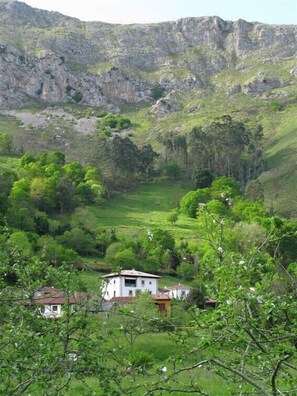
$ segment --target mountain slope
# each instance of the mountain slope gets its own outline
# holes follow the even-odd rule
[[[296,217],[297,174],[295,152],[297,146],[296,121],[297,85],[297,25],[268,25],[255,22],[251,23],[241,20],[235,22],[225,21],[218,17],[185,18],[174,22],[138,25],[116,25],[99,22],[84,22],[56,13],[31,8],[24,3],[12,0],[1,0],[0,5],[0,124],[3,132],[9,131],[17,148],[24,151],[34,151],[56,149],[63,150],[69,160],[77,159],[85,163],[92,160],[98,149],[96,142],[96,114],[98,106],[113,112],[122,112],[132,120],[132,129],[128,133],[136,144],[150,143],[159,152],[158,136],[170,131],[177,133],[187,133],[195,126],[203,125],[217,117],[227,114],[251,127],[263,124],[267,157],[267,169],[259,178],[263,188],[267,207],[290,217]]]
[[[235,22],[225,21],[217,17],[187,18],[174,22],[140,25],[116,25],[98,22],[82,22],[76,19],[63,16],[59,13],[33,9],[25,4],[13,0],[0,2],[0,53],[1,87],[0,107],[17,106],[25,103],[31,98],[52,102],[76,101],[81,103],[99,106],[108,104],[114,109],[124,102],[132,103],[152,99],[154,85],[161,84],[166,94],[175,89],[189,90],[209,87],[209,77],[225,70],[236,69],[238,73],[250,66],[245,61],[249,59],[262,60],[264,64],[275,64],[295,58],[297,41],[297,26],[272,26],[259,23],[251,23],[241,20]],[[260,90],[287,85],[288,81],[270,79]],[[259,82],[254,81],[253,85],[246,88],[248,94],[257,92]]]

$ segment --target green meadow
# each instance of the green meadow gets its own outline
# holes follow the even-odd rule
[[[293,105],[282,112],[278,113],[275,119],[270,121],[271,130],[274,126],[274,133],[268,137],[269,143],[266,153],[267,163],[267,169],[259,178],[264,190],[266,206],[272,211],[290,218],[297,218],[297,209],[296,205],[297,197],[297,165],[296,161],[297,143],[297,113]],[[271,124],[274,120],[274,125]]]
[[[98,228],[113,228],[117,231],[126,233],[130,235],[136,234],[140,231],[144,231],[149,228],[161,228],[170,231],[175,237],[179,238],[186,237],[190,239],[195,238],[195,220],[182,215],[180,215],[176,223],[173,226],[167,219],[168,213],[172,210],[178,207],[179,199],[190,190],[190,186],[185,186],[180,180],[174,183],[150,184],[139,185],[134,191],[115,196],[105,203],[103,207],[89,206],[88,210],[96,220]]]
[[[183,348],[182,344],[178,344],[173,334],[159,332],[140,335],[137,339],[132,348],[127,342],[124,337],[117,338],[117,345],[121,346],[122,362],[131,356],[135,351],[144,353],[148,356],[152,363],[152,367],[133,379],[133,375],[125,379],[123,383],[129,388],[129,383],[134,396],[141,396],[146,394],[146,390],[155,382],[165,380],[164,384],[166,387],[166,378],[181,366],[177,358],[180,354],[183,364],[192,365],[204,359],[203,353],[196,352],[189,355],[187,357],[183,356]],[[174,382],[179,389],[179,382],[183,383],[194,384],[209,395],[216,396],[226,396],[237,395],[240,391],[237,386],[219,376],[209,372],[206,367],[198,367],[197,369],[185,371],[177,375]],[[77,379],[72,379],[69,391],[65,394],[68,396],[108,396],[102,392],[98,379],[94,376],[90,375],[81,381]],[[185,394],[185,390],[182,392],[165,390],[152,393],[157,396],[181,396]],[[167,369],[166,374],[161,374],[160,369],[165,365]],[[112,346],[112,340],[110,344],[107,348]],[[109,394],[113,394],[111,389]]]
[[[137,237],[148,229],[160,228],[164,230],[168,230],[177,240],[187,239],[187,241],[195,240],[197,236],[195,230],[195,220],[180,214],[175,224],[171,224],[167,219],[168,213],[173,209],[177,207],[180,199],[190,188],[185,186],[180,181],[174,183],[152,184],[140,185],[134,191],[115,196],[105,203],[104,207],[90,206],[86,208],[87,211],[86,218],[91,217],[92,221],[93,227],[97,229],[115,230],[117,234],[133,236]],[[81,278],[84,285],[91,291],[97,291],[101,283],[101,276],[111,270],[111,266],[106,262],[104,258],[90,258],[83,258],[85,270],[81,272]],[[166,275],[162,276],[159,282],[159,286],[170,286],[179,282],[178,278]]]

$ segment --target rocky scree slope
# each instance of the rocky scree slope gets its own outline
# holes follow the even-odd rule
[[[241,20],[235,22],[225,21],[217,17],[186,18],[173,22],[150,24],[117,25],[98,22],[84,22],[57,13],[34,9],[22,2],[2,0],[0,6],[0,108],[15,108],[27,105],[36,100],[51,103],[70,102],[104,107],[111,111],[119,111],[122,103],[134,103],[157,99],[156,88],[162,87],[162,97],[174,90],[184,91],[216,88],[209,80],[210,77],[225,70],[233,70],[239,73],[245,68],[250,67],[251,58],[266,65],[289,63],[292,78],[281,80],[265,73],[256,76],[247,85],[231,87],[230,93],[242,92],[251,95],[258,95],[270,89],[281,87],[295,83],[297,71],[294,61],[296,57],[297,39],[297,26],[267,25],[256,22],[251,23]],[[167,101],[166,106],[174,111],[179,106],[173,106]]]

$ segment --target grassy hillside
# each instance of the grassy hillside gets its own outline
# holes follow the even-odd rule
[[[153,102],[122,105],[122,114],[131,120],[132,128],[123,133],[139,145],[150,143],[157,152],[162,152],[163,148],[159,142],[158,136],[168,132],[189,133],[194,126],[202,126],[223,115],[229,114],[236,120],[244,122],[250,129],[261,123],[264,129],[264,147],[266,151],[267,166],[266,171],[259,179],[263,187],[266,206],[288,217],[297,217],[297,207],[295,203],[297,182],[295,152],[297,141],[296,128],[297,122],[296,107],[297,89],[294,77],[289,73],[293,65],[292,61],[269,65],[262,61],[243,59],[241,70],[229,69],[210,77],[204,88],[188,91],[174,91],[169,96],[173,102],[179,102],[180,110],[170,112],[164,117],[158,117],[152,110]],[[79,105],[48,106],[44,103],[33,108],[0,115],[0,129],[11,134],[18,151],[28,151],[63,150],[66,154],[67,160],[78,160],[85,164],[92,161],[92,157],[96,151],[96,137],[98,133],[95,126],[98,109]],[[136,192],[135,196],[125,195],[112,199],[112,216],[106,215],[108,206],[102,213],[92,209],[95,215],[103,226],[118,226],[121,222],[123,228],[131,229],[157,225],[164,217],[163,213],[176,206],[176,195],[180,189],[179,183],[168,193],[168,199],[157,205],[158,197],[158,187],[149,186],[144,188],[143,193]],[[262,94],[252,95],[243,93],[242,88],[256,78],[264,70],[268,78],[276,78],[287,83],[286,87],[269,89]],[[139,194],[146,199],[141,207],[135,212],[133,205]],[[177,229],[187,225],[187,220],[181,218],[177,223]],[[234,87],[239,87],[240,92],[231,93]],[[27,116],[31,113],[32,117]]]
[[[160,228],[164,230],[168,230],[177,240],[185,238],[189,241],[196,239],[195,226],[195,220],[182,215],[180,215],[176,223],[173,225],[167,221],[167,216],[170,211],[177,206],[180,199],[190,188],[185,186],[180,181],[175,183],[142,185],[138,187],[135,191],[119,195],[114,197],[102,208],[91,206],[84,209],[84,218],[88,223],[88,227],[96,229],[100,228],[105,229],[115,229],[117,234],[127,234],[135,237],[149,229]],[[111,270],[104,258],[99,259],[89,258],[88,260],[84,260],[85,268],[90,268],[81,273],[81,279],[88,289],[94,291],[98,290],[101,280],[100,276],[104,273],[93,270],[97,268],[101,269],[106,267],[106,271]],[[168,286],[178,283],[178,278],[165,275],[159,281],[159,286]]]
[[[165,365],[170,373],[173,371],[173,366],[171,356],[177,356],[182,353],[181,343],[177,344],[172,334],[157,332],[159,333],[151,333],[140,335],[135,342],[134,349],[149,355],[154,363],[156,374],[149,376],[149,380],[151,381],[160,379],[160,374],[157,373],[161,366]],[[183,372],[178,377],[178,381],[182,382],[191,383],[195,381],[199,382],[199,387],[204,388],[208,395],[227,396],[235,395],[238,390],[235,384],[231,384],[220,377],[211,373],[207,370],[199,367],[199,371],[194,374],[190,372]],[[88,376],[83,383],[76,379],[72,379],[70,389],[65,395],[70,396],[87,396],[91,394],[102,396],[106,396],[102,391],[98,379],[94,376]],[[125,361],[131,352],[131,347],[123,336],[120,336],[118,340],[121,346],[123,353],[122,361]],[[133,395],[140,396],[145,395],[144,390],[148,381],[148,374],[144,373],[145,374],[137,379],[144,388],[134,389]],[[188,365],[196,363],[198,359],[202,359],[203,355],[188,356],[185,358]],[[162,396],[168,396],[173,395],[172,391],[162,391]],[[174,391],[174,396],[183,396],[185,392]],[[110,339],[111,346],[115,346],[113,340]],[[135,380],[131,382],[131,386],[135,386]],[[249,389],[245,385],[243,389]]]
[[[263,95],[247,95],[240,92],[231,96],[227,94],[228,90],[237,84],[243,85],[249,82],[250,78],[261,70],[260,65],[251,63],[250,68],[243,73],[238,73],[234,71],[226,71],[212,77],[210,83],[216,84],[215,88],[208,91],[196,91],[185,93],[179,101],[182,105],[182,110],[168,114],[165,118],[158,119],[151,111],[151,107],[131,110],[125,109],[135,126],[133,133],[133,139],[139,143],[144,140],[152,143],[157,151],[161,149],[157,140],[158,135],[171,131],[178,133],[189,133],[194,126],[202,126],[223,115],[229,114],[236,120],[244,122],[246,126],[252,129],[258,124],[263,125],[264,137],[264,147],[266,154],[266,171],[258,178],[262,184],[266,207],[288,217],[297,218],[297,212],[296,198],[297,184],[296,152],[297,144],[297,117],[296,106],[297,90],[294,84],[284,88],[271,89]],[[288,64],[286,69],[271,67],[271,72],[281,78],[289,78],[288,70],[292,65]]]
[[[276,123],[273,135],[269,136],[270,143],[267,149],[267,171],[262,174],[259,179],[263,186],[266,204],[268,208],[287,217],[293,218],[297,218],[297,207],[296,203],[297,193],[297,165],[296,161],[297,141],[297,115],[296,110],[293,106],[278,114],[275,123]]]
[[[119,195],[114,197],[102,208],[98,208],[94,206],[87,207],[96,220],[98,226],[104,228],[114,228],[118,231],[128,233],[132,235],[136,232],[145,230],[148,228],[160,228],[171,231],[174,236],[191,238],[195,237],[195,232],[192,230],[196,221],[181,215],[175,225],[170,224],[166,219],[168,214],[172,209],[176,208],[180,199],[190,188],[179,181],[175,183],[153,184],[140,185],[135,191]]]

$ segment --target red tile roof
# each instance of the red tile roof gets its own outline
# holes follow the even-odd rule
[[[35,292],[40,292],[45,294],[62,293],[63,293],[62,291],[53,287],[45,286],[43,287],[38,288]]]
[[[82,298],[73,296],[68,298],[69,297],[57,297],[53,296],[51,297],[45,297],[35,298],[33,299],[34,303],[38,304],[47,305],[55,305],[72,304],[76,304],[83,301],[84,299]]]
[[[109,302],[114,303],[128,304],[129,303],[136,300],[139,297],[137,296],[128,296],[124,297],[112,297],[109,301]],[[172,299],[167,295],[161,294],[152,294],[148,296],[153,300],[156,301],[164,300],[169,301]]]
[[[151,297],[153,300],[166,300],[168,301],[172,299],[168,296],[169,295],[164,294],[152,294]]]
[[[168,287],[167,287],[164,289],[171,290],[179,290],[184,289],[188,290],[192,289],[192,287],[180,284],[176,285],[175,285]]]
[[[65,292],[51,287],[43,287],[36,290],[32,300],[24,300],[19,302],[20,304],[27,305],[37,304],[46,305],[55,305],[72,304],[76,304],[81,302],[86,299],[86,293],[82,292],[74,292],[69,295]]]
[[[109,301],[109,302],[114,303],[128,304],[129,303],[135,300],[137,298],[134,296],[129,296],[125,297],[112,297]]]

